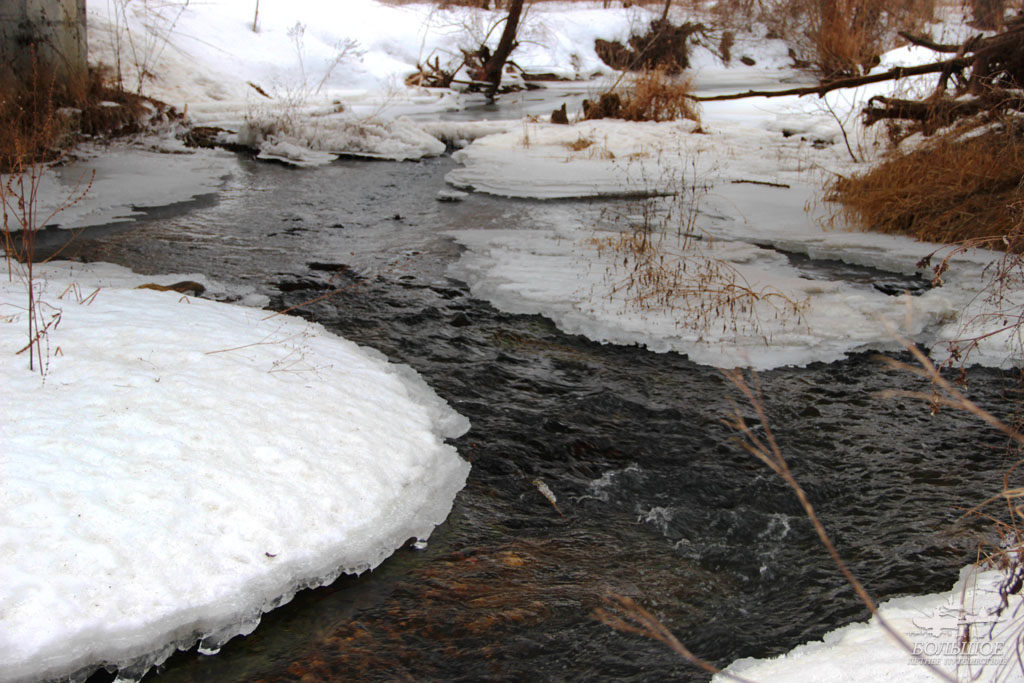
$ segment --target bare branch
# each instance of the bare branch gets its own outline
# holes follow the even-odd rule
[[[806,515],[811,522],[819,538],[837,567],[863,603],[877,620],[882,629],[909,654],[944,680],[955,681],[952,677],[927,660],[914,653],[914,649],[901,633],[879,614],[874,600],[841,558],[805,493],[791,472],[770,428],[759,385],[755,377],[753,390],[739,369],[722,372],[741,392],[754,409],[765,435],[763,441],[752,432],[739,410],[735,409],[732,420],[725,420],[726,424],[736,429],[742,438],[742,446],[779,474],[795,493]]]
[[[857,77],[843,78],[816,86],[803,87],[777,91],[763,91],[751,90],[743,93],[709,96],[690,96],[693,100],[701,102],[742,99],[754,97],[766,97],[799,96],[815,94],[821,97],[832,91],[892,80],[897,80],[911,76],[940,72],[947,68],[961,69],[970,65],[973,60],[964,56],[953,59],[910,67],[896,67],[885,72]]]

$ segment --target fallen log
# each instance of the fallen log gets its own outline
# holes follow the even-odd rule
[[[953,99],[949,98],[918,100],[911,100],[878,96],[871,98],[863,111],[865,125],[871,125],[881,120],[906,120],[917,121],[939,127],[961,117],[972,116],[984,111],[991,112],[1001,111],[1024,110],[1024,94],[1001,91],[994,91],[983,97]]]

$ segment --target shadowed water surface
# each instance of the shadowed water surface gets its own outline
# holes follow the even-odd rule
[[[707,680],[659,644],[613,631],[590,616],[609,591],[630,596],[657,613],[694,652],[723,666],[736,657],[773,655],[866,614],[830,563],[792,494],[774,475],[739,448],[721,422],[737,394],[720,374],[676,354],[653,354],[641,348],[603,345],[561,333],[545,317],[501,314],[445,274],[459,247],[439,233],[445,229],[546,227],[570,220],[602,222],[615,213],[603,202],[526,202],[472,195],[460,204],[436,202],[450,159],[398,164],[349,161],[306,172],[242,159],[218,201],[178,216],[153,215],[130,229],[88,231],[78,239],[79,257],[121,263],[143,272],[203,272],[234,287],[253,286],[281,309],[319,298],[296,311],[419,371],[473,426],[455,445],[474,467],[448,522],[437,530],[425,550],[402,549],[372,573],[299,595],[292,603],[267,615],[254,635],[232,641],[216,657],[176,654],[155,681],[505,680]],[[924,407],[907,401],[880,401],[873,393],[889,387],[922,388],[920,383],[862,354],[840,363],[761,373],[760,382],[778,442],[854,571],[877,597],[947,590],[969,556],[970,532],[950,529],[959,511],[998,490],[1006,461],[1001,440],[965,416],[947,412],[932,417]],[[1000,374],[979,369],[968,373],[973,396],[998,410],[1008,402]],[[557,497],[557,508],[541,491],[540,481]],[[827,266],[807,263],[807,273]]]

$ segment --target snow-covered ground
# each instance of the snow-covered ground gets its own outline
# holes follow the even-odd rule
[[[460,49],[475,50],[503,15],[502,11],[483,11],[457,7],[442,9],[430,4],[391,5],[372,0],[326,3],[315,0],[262,3],[254,28],[254,3],[238,0],[199,3],[102,0],[88,4],[90,60],[118,66],[127,88],[142,86],[144,92],[188,112],[196,124],[222,126],[240,134],[243,141],[261,147],[266,158],[285,158],[303,164],[325,163],[340,153],[399,159],[441,154],[446,149],[400,116],[401,114],[459,110],[466,102],[450,91],[405,88],[404,79],[426,61],[454,69],[462,59]],[[644,10],[548,3],[542,10],[528,9],[522,23],[515,61],[528,70],[573,78],[611,73],[594,52],[595,37],[625,38],[651,14]]]
[[[40,269],[46,320],[61,319],[48,336],[49,362],[45,383],[15,351],[25,344],[25,291],[19,281],[0,283],[0,369],[10,400],[0,416],[0,548],[0,680],[31,680],[109,663],[137,672],[202,637],[207,649],[254,627],[261,612],[287,601],[296,589],[374,566],[410,537],[424,538],[446,515],[469,467],[443,442],[468,426],[411,372],[302,321],[167,292],[133,289],[147,279],[112,266],[52,264]],[[455,188],[525,198],[675,194],[681,201],[655,200],[665,238],[667,267],[719,273],[755,295],[735,326],[713,312],[696,320],[687,311],[709,307],[700,296],[672,306],[639,309],[630,302],[620,255],[608,248],[619,232],[568,218],[563,226],[530,230],[463,230],[451,235],[467,249],[452,272],[500,309],[548,315],[564,329],[600,340],[682,352],[701,363],[762,368],[834,360],[853,350],[891,348],[897,331],[934,348],[936,354],[983,308],[981,271],[993,254],[973,253],[956,260],[943,287],[918,296],[890,297],[869,287],[800,277],[779,249],[910,274],[935,244],[821,227],[829,211],[819,198],[822,178],[859,167],[849,157],[838,121],[843,121],[858,160],[874,156],[876,143],[851,114],[873,90],[814,99],[787,98],[707,103],[699,131],[691,122],[639,124],[604,121],[557,126],[542,122],[552,106],[512,94],[504,101],[516,120],[441,122],[438,115],[480,104],[475,96],[401,85],[417,63],[437,57],[445,65],[463,48],[475,48],[499,14],[462,8],[382,4],[374,0],[263,2],[253,28],[255,3],[230,0],[199,2],[89,2],[91,60],[119,68],[126,84],[181,108],[195,124],[224,127],[227,138],[259,147],[261,156],[311,167],[345,153],[400,160],[442,154],[449,143],[461,148],[449,181]],[[79,151],[80,161],[44,177],[43,216],[91,181],[88,194],[49,221],[67,229],[127,218],[140,208],[178,202],[215,191],[233,163],[226,152],[185,150],[169,130],[128,146]],[[530,9],[515,61],[530,70],[583,78],[608,73],[593,51],[594,38],[621,39],[653,17],[648,10],[546,2]],[[784,44],[756,34],[739,35],[732,52],[757,64],[725,66],[704,49],[694,53],[696,86],[704,93],[791,86],[809,79],[789,66]],[[898,657],[878,657],[872,627],[865,625],[766,666],[767,678],[814,680],[821,655],[854,672],[880,667],[861,680],[915,680],[927,671]],[[1012,340],[995,339],[971,360],[997,365],[1013,362]],[[701,237],[685,252],[671,241],[681,224]],[[921,50],[890,53],[881,67],[922,60]],[[926,612],[949,596],[932,596],[906,605]],[[217,288],[200,275],[159,277],[161,284],[189,278]],[[607,84],[596,83],[565,92],[597,93]]]
[[[748,659],[738,660],[712,679],[713,683],[723,683],[736,679],[777,683],[843,683],[887,681],[893,683],[931,682],[943,680],[929,665],[957,681],[1024,681],[1024,671],[1017,650],[1020,635],[1018,619],[1024,600],[1020,595],[1009,595],[1001,610],[1000,585],[1007,576],[999,571],[980,571],[970,567],[962,570],[960,579],[948,593],[893,599],[879,606],[879,614],[906,641],[901,646],[882,628],[876,615],[866,623],[854,623],[827,634],[822,640],[805,644],[778,658],[762,660]]]
[[[0,680],[9,682],[64,676],[102,664],[115,665],[137,675],[199,638],[210,652],[229,638],[255,629],[263,612],[287,602],[298,589],[330,583],[340,574],[370,570],[410,539],[425,539],[445,517],[470,468],[444,440],[465,433],[469,423],[434,394],[414,372],[300,319],[136,286],[155,281],[115,266],[66,263],[38,266],[45,321],[60,317],[46,338],[48,364],[45,380],[28,370],[27,354],[14,355],[26,342],[25,288],[18,282],[0,281],[0,377],[7,397],[0,418],[0,549]],[[213,287],[200,275],[158,277],[158,285],[198,279]]]

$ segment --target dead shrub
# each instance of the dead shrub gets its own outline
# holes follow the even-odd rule
[[[104,71],[93,69],[79,76],[60,76],[36,63],[29,74],[20,78],[8,73],[0,84],[0,160],[0,234],[9,280],[18,280],[24,284],[26,295],[27,345],[17,353],[28,352],[29,368],[46,375],[50,357],[49,332],[60,324],[61,308],[41,298],[44,291],[35,277],[36,234],[57,215],[83,199],[90,189],[93,177],[91,173],[83,174],[76,185],[59,198],[56,207],[43,208],[38,196],[49,170],[64,160],[73,144],[84,136],[109,136],[130,133],[174,113],[156,102],[109,87]]]
[[[617,41],[608,41],[601,39],[595,40],[595,51],[605,64],[616,70],[641,71],[659,70],[669,74],[678,74],[689,67],[688,45],[694,37],[704,34],[706,30],[703,24],[688,22],[677,26],[666,20],[659,19],[652,22],[645,34],[630,36],[628,48]]]
[[[27,344],[15,354],[27,352],[30,370],[46,375],[50,357],[49,332],[60,324],[61,308],[43,300],[41,287],[34,276],[36,233],[57,214],[81,200],[88,191],[92,178],[84,176],[55,209],[42,209],[38,200],[43,180],[49,168],[60,161],[71,141],[74,121],[64,103],[83,97],[84,84],[69,78],[59,79],[54,73],[34,64],[26,83],[9,75],[0,93],[0,124],[7,134],[0,138],[0,232],[9,281],[20,281],[25,287],[26,301],[23,314],[27,324]]]
[[[830,2],[818,2],[809,13],[807,35],[813,45],[814,63],[826,80],[865,73],[878,62],[878,58],[883,50],[884,24],[882,17],[884,6],[883,0],[838,0]]]
[[[1004,18],[1006,6],[1006,0],[970,0],[970,4],[973,17],[973,27],[984,30],[999,30],[1002,26]]]
[[[922,240],[947,243],[1007,235],[1016,221],[1014,206],[1021,202],[1024,177],[1024,126],[1010,121],[973,129],[966,133],[959,129],[939,135],[908,152],[895,151],[889,158],[864,174],[838,179],[829,189],[828,199],[841,203],[840,213],[853,225],[878,232],[910,235]],[[1005,248],[1011,243],[1000,240],[992,246]]]
[[[634,82],[632,88],[624,99],[620,118],[632,121],[664,121],[682,119],[687,119],[699,122],[700,118],[694,102],[690,97],[694,89],[692,78],[671,77],[665,70],[655,70],[641,73]]]
[[[25,85],[8,76],[0,86],[0,129],[5,133],[0,138],[0,172],[9,172],[12,164],[22,160],[33,160],[43,157],[53,157],[56,150],[63,146],[71,130],[71,124],[74,118],[70,112],[62,112],[60,102],[70,99],[53,75],[37,73],[33,79],[34,83]]]
[[[621,94],[612,92],[602,94],[597,103],[583,101],[584,119],[617,118],[630,121],[665,121],[688,119],[699,123],[700,118],[696,103],[691,98],[694,89],[692,78],[673,76],[661,68],[640,73]]]

